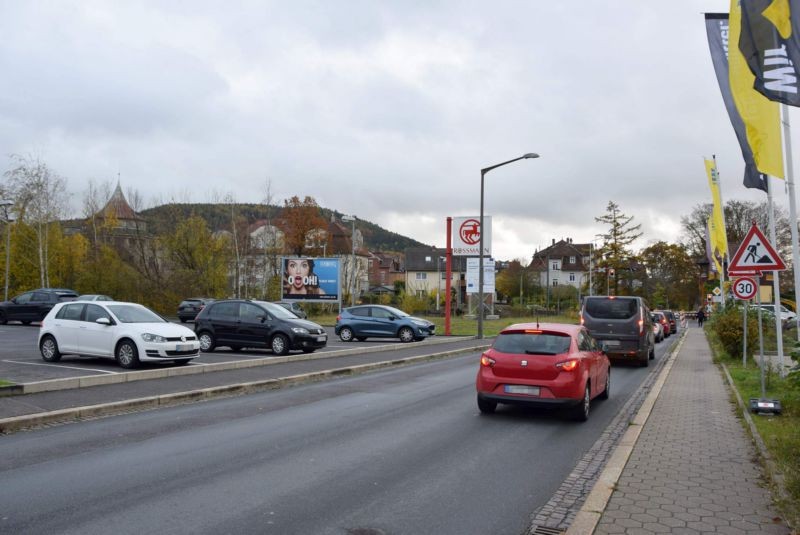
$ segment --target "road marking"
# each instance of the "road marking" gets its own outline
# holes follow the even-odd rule
[[[67,366],[63,365],[42,363],[30,362],[25,362],[9,360],[3,360],[3,362],[21,364],[27,365],[46,366],[50,366],[65,369],[73,369],[85,371],[92,371],[100,373],[117,374],[121,372],[119,372],[87,368],[79,367]]]

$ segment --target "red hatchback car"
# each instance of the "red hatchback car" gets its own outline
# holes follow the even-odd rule
[[[532,323],[511,325],[500,332],[490,349],[482,355],[476,381],[478,407],[482,413],[493,413],[498,403],[537,407],[567,407],[578,421],[588,420],[591,400],[596,397],[608,399],[610,388],[610,362],[607,356],[585,328],[579,325]]]

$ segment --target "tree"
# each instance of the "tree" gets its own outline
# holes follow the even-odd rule
[[[632,271],[635,257],[629,246],[642,235],[641,224],[631,225],[634,217],[624,215],[616,203],[609,201],[605,215],[595,218],[596,222],[605,224],[609,226],[608,231],[597,236],[603,239],[603,246],[595,252],[599,259],[596,265],[601,275],[598,282],[606,284],[609,288],[613,287],[615,295],[619,293],[619,284],[620,280],[624,281],[628,291],[632,291],[634,275]],[[611,277],[611,269],[615,273]]]
[[[306,247],[311,234],[314,230],[326,227],[326,221],[321,215],[320,209],[313,197],[307,196],[301,201],[296,195],[284,201],[284,214],[287,230],[285,241],[287,250],[297,256],[303,256]]]
[[[698,281],[701,275],[698,266],[690,256],[684,246],[677,244],[670,244],[663,241],[659,241],[643,249],[639,254],[640,262],[644,265],[647,277],[644,283],[644,294],[648,296],[651,306],[666,309],[679,307],[685,309],[691,308],[698,301],[699,293]]]
[[[56,224],[65,211],[67,200],[65,179],[55,173],[37,157],[29,156],[11,155],[11,168],[4,175],[8,180],[8,187],[15,199],[15,207],[21,220],[31,224],[35,230],[40,286],[45,287],[50,286],[48,240],[48,229],[50,225]]]
[[[507,268],[498,273],[495,283],[497,292],[510,300],[521,295],[521,290],[525,282],[526,272],[523,264],[523,260],[517,259],[510,262]]]

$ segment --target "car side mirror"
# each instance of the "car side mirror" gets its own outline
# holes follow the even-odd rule
[[[267,321],[268,317],[267,315],[258,315],[257,318],[261,323],[263,323]]]
[[[102,317],[95,320],[95,323],[103,325],[110,326],[111,322],[109,318],[105,317]]]
[[[11,299],[11,301],[12,303],[17,304],[17,299],[15,298],[17,297]]]

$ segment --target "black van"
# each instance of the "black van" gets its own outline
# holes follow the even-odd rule
[[[581,310],[581,323],[598,342],[603,345],[608,356],[613,359],[633,359],[641,366],[648,366],[650,360],[655,358],[655,343],[651,313],[643,298],[635,296],[588,296],[584,298]]]

